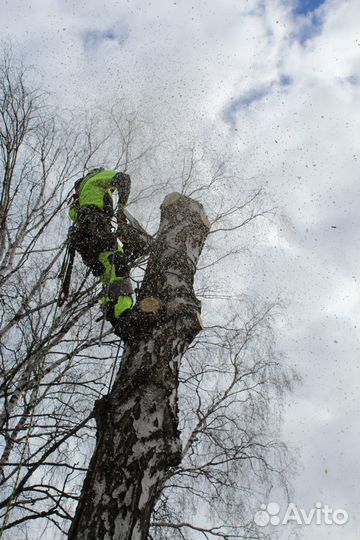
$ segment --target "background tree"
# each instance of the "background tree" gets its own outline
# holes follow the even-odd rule
[[[0,253],[1,349],[1,478],[2,489],[0,537],[15,538],[45,531],[52,537],[64,538],[72,520],[94,444],[95,426],[93,403],[108,394],[121,361],[116,360],[118,341],[107,324],[100,348],[97,295],[100,287],[77,260],[70,300],[61,310],[56,307],[60,268],[68,222],[65,209],[72,183],[89,167],[100,165],[129,172],[134,181],[130,204],[151,235],[156,235],[160,203],[171,190],[198,199],[204,204],[212,226],[196,273],[195,293],[203,302],[204,329],[195,339],[179,364],[179,410],[183,460],[168,470],[151,522],[150,537],[196,537],[201,530],[206,536],[241,537],[260,535],[252,520],[253,510],[273,483],[284,483],[289,471],[286,449],[277,439],[282,397],[294,378],[276,352],[274,329],[275,306],[262,303],[259,299],[235,297],[220,268],[245,250],[238,232],[266,216],[262,189],[241,189],[241,197],[232,195],[239,192],[238,178],[231,169],[229,160],[207,155],[200,143],[180,147],[171,154],[167,141],[156,141],[150,124],[134,113],[129,114],[121,101],[107,109],[100,109],[95,113],[63,111],[60,117],[52,108],[47,95],[33,86],[33,73],[14,60],[6,49],[0,69],[1,221]],[[141,282],[147,265],[147,258],[133,268],[133,279]]]

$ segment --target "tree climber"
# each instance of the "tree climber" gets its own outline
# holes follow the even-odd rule
[[[133,304],[132,295],[133,291],[129,275],[129,266],[124,251],[123,246],[112,229],[112,219],[114,215],[113,200],[112,194],[116,189],[118,193],[118,216],[126,204],[129,196],[131,183],[129,175],[116,171],[99,168],[91,170],[83,179],[75,181],[75,192],[73,196],[69,212],[70,218],[76,225],[71,235],[71,243],[80,254],[84,262],[96,277],[100,277],[103,287],[103,294],[101,302],[105,312],[105,316],[115,327],[118,320],[130,310]],[[117,221],[126,221],[125,217]]]

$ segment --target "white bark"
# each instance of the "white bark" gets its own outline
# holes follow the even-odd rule
[[[181,445],[178,428],[177,397],[179,363],[184,352],[201,328],[200,303],[196,298],[193,289],[193,281],[198,259],[209,230],[209,223],[200,204],[177,193],[166,196],[161,208],[161,224],[157,238],[152,247],[152,251],[138,299],[138,306],[145,299],[151,297],[159,300],[160,310],[148,312],[135,308],[132,318],[131,329],[125,332],[126,345],[120,371],[110,394],[96,403],[95,412],[97,423],[97,445],[91,461],[74,521],[69,533],[69,540],[144,540],[147,535],[151,513],[158,497],[168,468],[181,462]]]

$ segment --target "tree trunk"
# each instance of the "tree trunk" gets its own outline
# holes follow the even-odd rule
[[[157,238],[153,245],[145,276],[138,297],[137,305],[131,316],[131,332],[126,333],[126,343],[120,370],[110,394],[96,402],[97,441],[74,520],[69,532],[69,540],[146,540],[150,517],[161,490],[168,468],[180,464],[182,451],[178,427],[177,395],[179,363],[184,352],[201,328],[200,303],[193,292],[193,281],[198,259],[209,230],[210,224],[200,204],[176,192],[166,197],[161,207],[161,223]]]

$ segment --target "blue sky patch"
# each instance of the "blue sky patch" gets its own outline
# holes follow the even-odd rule
[[[280,76],[279,82],[280,86],[288,86],[292,84],[293,82],[293,78],[290,76],[284,74]]]
[[[252,89],[246,92],[237,98],[232,100],[230,104],[223,110],[223,120],[234,127],[236,124],[236,116],[239,110],[243,109],[247,109],[253,105],[254,103],[262,101],[265,97],[271,93],[274,87],[281,88],[290,86],[293,82],[292,77],[283,73],[278,80],[273,81],[267,85],[263,85]]]
[[[241,109],[245,109],[249,107],[254,103],[262,100],[265,96],[269,94],[271,90],[271,86],[255,88],[247,92],[241,96],[233,100],[229,106],[224,110],[223,117],[225,122],[234,125],[236,121],[236,113]]]
[[[82,33],[82,38],[85,48],[96,48],[104,42],[108,41],[112,41],[116,42],[120,45],[123,45],[129,35],[125,28],[119,28],[118,32],[111,28],[103,30],[87,30]]]
[[[352,85],[355,86],[359,85],[360,79],[359,75],[356,73],[354,74],[350,74],[352,75],[348,76],[346,80]]]
[[[293,13],[296,15],[306,15],[313,12],[314,11],[323,4],[327,0],[290,0],[290,4],[294,5],[293,6]]]
[[[323,22],[319,17],[314,14],[300,27],[297,38],[302,45],[317,35],[321,33]]]
[[[325,0],[284,0],[285,4],[291,7],[293,15],[298,21],[298,28],[292,37],[303,45],[309,40],[321,33],[323,22],[323,14],[317,10],[327,1]]]

